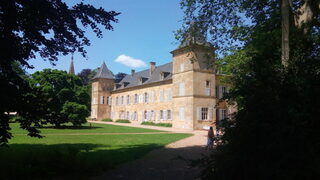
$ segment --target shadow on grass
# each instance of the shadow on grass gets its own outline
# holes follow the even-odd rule
[[[120,147],[116,149],[104,149],[109,147],[105,145],[93,144],[57,144],[53,145],[37,144],[11,144],[9,148],[4,147],[0,147],[0,179],[85,179],[104,170],[110,169],[121,163],[134,160],[143,156],[151,150],[161,147],[160,145],[154,144],[136,145],[134,146]]]

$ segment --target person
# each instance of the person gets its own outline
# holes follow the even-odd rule
[[[213,126],[212,128],[211,126],[208,132],[207,143],[207,147],[205,147],[210,149],[213,148],[214,136]]]

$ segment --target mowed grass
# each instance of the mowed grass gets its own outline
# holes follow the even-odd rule
[[[10,124],[12,128],[12,132],[14,136],[10,141],[10,148],[0,147],[0,179],[70,179],[86,179],[90,176],[97,174],[114,167],[118,164],[140,158],[150,151],[154,149],[162,147],[170,143],[190,136],[192,134],[177,134],[163,133],[163,131],[159,131],[147,129],[118,126],[111,125],[97,124],[87,124],[83,127],[79,129],[74,129],[67,127],[63,129],[45,128],[41,128],[41,133],[47,137],[41,139],[28,137],[25,131],[18,128],[18,124]],[[120,133],[146,133],[144,134],[118,134]],[[147,134],[150,133],[157,133],[161,132],[161,134]]]

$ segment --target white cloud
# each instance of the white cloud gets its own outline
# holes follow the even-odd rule
[[[119,56],[115,59],[115,62],[117,62],[133,68],[135,68],[144,67],[148,65],[143,61],[139,59],[136,59],[132,57],[128,56],[124,54],[123,54]]]

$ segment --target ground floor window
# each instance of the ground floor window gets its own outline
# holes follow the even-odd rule
[[[170,120],[172,119],[171,110],[167,110],[167,119]]]
[[[120,112],[120,119],[125,119],[125,112],[121,111],[123,112]]]
[[[163,120],[164,118],[164,111],[162,110],[160,110],[160,120]]]
[[[201,112],[200,120],[208,120],[208,108],[206,108],[202,107],[201,110],[201,111],[200,114]]]
[[[148,112],[146,111],[144,111],[144,120],[147,120],[148,116]]]

